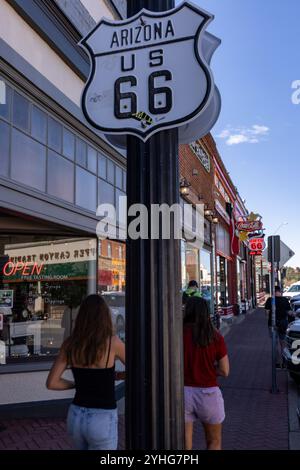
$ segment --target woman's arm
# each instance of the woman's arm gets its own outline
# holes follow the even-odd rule
[[[64,390],[73,389],[75,386],[74,382],[65,379],[61,377],[67,367],[67,360],[65,352],[62,347],[48,375],[46,383],[46,387],[50,390]]]
[[[218,361],[218,364],[216,369],[217,371],[217,375],[225,377],[228,377],[229,373],[229,360],[228,355],[225,355],[223,358]]]
[[[125,363],[125,345],[123,341],[117,336],[114,336],[114,342],[113,347],[114,345],[114,351],[116,358],[120,360],[124,365]]]

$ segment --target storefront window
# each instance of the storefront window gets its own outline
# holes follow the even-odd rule
[[[237,295],[237,299],[238,303],[240,303],[242,299],[242,290],[241,273],[241,264],[239,259],[237,259]]]
[[[4,236],[1,241],[0,306],[0,314],[3,321],[3,327],[0,331],[0,345],[5,352],[5,358],[6,362],[51,356],[57,353],[64,339],[70,335],[82,299],[87,295],[96,291],[96,240],[78,238],[66,239],[33,237],[29,236]]]
[[[202,249],[200,253],[200,289],[202,297],[210,303],[211,301],[211,256],[210,252],[204,249]]]
[[[104,297],[111,309],[114,327],[117,335],[123,340],[125,339],[125,280],[126,258],[126,244],[109,240],[99,240],[98,286],[98,292]]]
[[[228,303],[228,282],[227,267],[228,263],[226,259],[222,256],[218,256],[217,259],[217,297],[218,305],[221,306],[226,306]]]
[[[195,280],[199,283],[200,276],[199,275],[199,250],[195,248],[188,244],[186,246],[185,260],[186,264],[186,284],[188,284],[191,280]]]

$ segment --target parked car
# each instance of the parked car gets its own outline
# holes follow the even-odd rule
[[[299,281],[297,282],[292,284],[283,294],[283,296],[290,300],[294,297],[300,295],[300,283]]]
[[[121,338],[119,339],[125,340],[125,292],[121,291],[112,291],[108,292],[103,292],[102,295],[111,309],[113,324],[115,329],[115,333]]]
[[[299,316],[296,320],[289,324],[286,334],[285,341],[286,344],[283,350],[283,359],[291,378],[299,385],[300,383],[300,320]]]
[[[294,296],[290,299],[290,303],[292,307],[295,302],[299,302],[300,300],[300,294],[298,294]]]

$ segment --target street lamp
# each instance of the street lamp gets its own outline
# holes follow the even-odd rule
[[[182,177],[180,181],[180,194],[183,196],[188,196],[189,194],[189,189],[191,185],[191,183],[187,181],[185,177]]]
[[[274,233],[274,235],[276,235],[282,226],[288,225],[288,222],[282,222],[278,227]]]

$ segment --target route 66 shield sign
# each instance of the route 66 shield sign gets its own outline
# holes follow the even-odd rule
[[[211,43],[205,30],[213,17],[187,1],[176,8],[160,13],[142,10],[136,15],[124,21],[112,21],[104,19],[80,42],[90,56],[91,64],[90,76],[84,89],[82,99],[82,106],[86,119],[95,127],[107,134],[131,134],[137,136],[144,141],[158,131],[182,126],[204,115],[212,123],[217,119],[209,115],[212,108],[217,116],[219,112],[219,97],[216,93],[209,62],[212,54],[203,44]],[[215,50],[215,45],[210,48]]]

